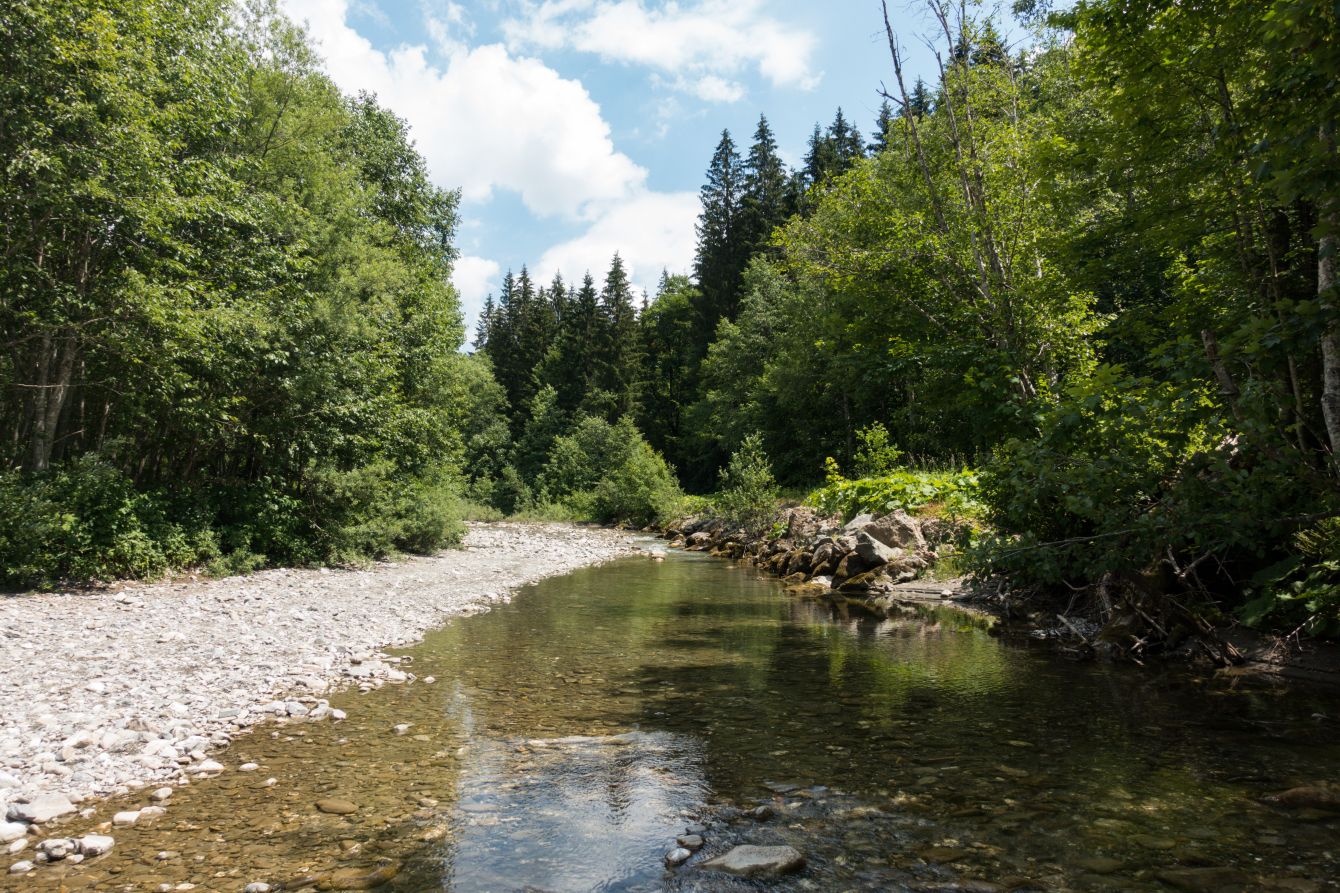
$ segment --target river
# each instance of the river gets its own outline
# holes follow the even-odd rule
[[[77,865],[46,865],[25,878],[0,878],[0,889],[241,891],[247,883],[313,878],[336,890],[381,867],[387,891],[732,891],[761,886],[702,868],[703,862],[738,844],[791,845],[807,858],[804,871],[761,885],[778,890],[1282,890],[1300,893],[1340,888],[1340,816],[1313,809],[1284,810],[1267,799],[1283,789],[1335,779],[1340,768],[1340,699],[1335,692],[1197,677],[1185,671],[1081,664],[991,636],[982,623],[953,609],[921,609],[895,619],[858,616],[824,603],[798,599],[755,571],[698,554],[672,553],[661,563],[637,556],[540,582],[489,613],[454,621],[405,651],[419,682],[332,698],[350,717],[345,722],[263,725],[219,755],[230,771],[177,790],[164,817],[115,830],[112,854]],[[663,857],[688,833],[705,842],[686,864],[668,868]],[[145,805],[141,795],[103,805],[99,814]],[[343,801],[344,816],[318,811],[316,801]]]

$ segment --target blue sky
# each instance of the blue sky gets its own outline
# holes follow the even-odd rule
[[[558,269],[570,280],[589,270],[599,279],[616,249],[628,263],[635,283],[651,290],[663,269],[687,273],[692,263],[698,188],[723,127],[746,152],[760,112],[768,116],[786,160],[798,164],[815,122],[829,123],[838,105],[868,136],[880,102],[877,89],[893,78],[878,0],[411,0],[280,0],[289,17],[306,24],[332,78],[347,92],[370,90],[407,122],[437,184],[463,190],[456,282],[471,325],[486,294],[495,290],[504,271],[525,265],[545,281]],[[891,12],[915,74],[931,79],[933,61],[918,39],[928,21],[902,0],[893,0]]]

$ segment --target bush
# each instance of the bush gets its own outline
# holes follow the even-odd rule
[[[606,523],[617,523],[643,527],[667,519],[678,507],[681,493],[672,471],[663,458],[639,436],[620,464],[608,472],[597,484],[594,491],[593,509],[596,519]]]
[[[164,496],[137,492],[127,477],[92,453],[38,476],[24,476],[16,472],[0,472],[0,504],[6,508],[0,516],[0,582],[13,587],[50,587],[63,583],[83,583],[120,578],[148,579],[162,576],[174,567],[211,561],[218,556],[218,541],[204,524],[185,526],[167,520]]]
[[[836,467],[830,458],[828,484],[810,495],[807,501],[826,514],[836,514],[847,520],[863,513],[882,515],[899,509],[912,512],[934,505],[939,513],[956,518],[975,518],[982,514],[977,473],[966,470],[950,472],[896,471],[882,476],[849,480],[836,473]]]
[[[880,477],[892,474],[897,471],[899,459],[903,456],[903,452],[892,444],[889,433],[883,424],[877,422],[856,432],[857,447],[854,458],[854,469],[856,478],[867,478]]]
[[[1041,420],[1039,438],[1008,443],[991,462],[983,477],[984,500],[997,535],[984,541],[974,560],[980,572],[1007,573],[1021,583],[1041,586],[1082,585],[1111,574],[1126,578],[1164,568],[1171,573],[1202,558],[1198,578],[1178,581],[1177,587],[1203,586],[1238,595],[1233,579],[1244,580],[1291,548],[1285,519],[1317,508],[1320,488],[1304,479],[1278,448],[1269,445],[1269,434],[1227,419],[1210,389],[1120,376],[1120,370],[1108,368],[1068,392],[1065,400]]]
[[[755,433],[745,437],[739,448],[732,455],[726,467],[719,473],[720,488],[714,499],[715,513],[722,519],[751,531],[758,531],[775,512],[779,493],[769,460],[763,449],[761,436]]]

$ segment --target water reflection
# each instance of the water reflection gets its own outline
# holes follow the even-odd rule
[[[442,681],[339,697],[349,722],[268,729],[235,743],[226,762],[257,761],[276,785],[236,773],[179,791],[164,822],[119,831],[112,857],[7,883],[38,889],[152,890],[187,882],[212,891],[393,862],[401,873],[382,889],[402,891],[757,890],[757,885],[701,870],[702,862],[738,843],[789,844],[807,855],[805,872],[769,885],[784,890],[1046,889],[1051,890],[1334,890],[1340,867],[1336,816],[1315,810],[1285,811],[1267,799],[1281,789],[1334,778],[1340,765],[1340,708],[1333,693],[1241,686],[1167,673],[1071,663],[992,638],[981,626],[953,612],[926,611],[887,618],[789,596],[776,583],[705,556],[677,554],[660,564],[636,558],[544,582],[490,613],[452,623],[412,650],[415,672]],[[661,859],[688,826],[701,826],[706,845],[686,866],[668,870]],[[351,799],[360,811],[344,818],[316,813],[311,803],[326,795]]]

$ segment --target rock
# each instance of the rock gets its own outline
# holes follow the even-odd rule
[[[18,822],[5,821],[0,823],[0,843],[7,843],[27,836],[28,825]]]
[[[1275,796],[1273,800],[1283,806],[1290,808],[1307,808],[1327,810],[1340,810],[1340,788],[1328,785],[1311,785],[1296,787],[1285,791]]]
[[[253,762],[242,763],[238,768],[238,772],[251,772],[259,770],[259,765]]]
[[[151,819],[160,817],[166,814],[167,810],[161,806],[150,806],[139,809],[139,818],[144,819]]]
[[[410,723],[402,723],[394,725],[393,730],[396,735],[405,735],[413,725]]]
[[[34,870],[35,866],[33,862],[25,860],[17,862],[10,866],[9,873],[14,875],[25,874]]]
[[[211,759],[206,759],[199,763],[190,770],[194,773],[199,774],[219,773],[224,771],[225,767],[221,764]]]
[[[682,847],[678,847],[666,853],[664,860],[668,865],[675,866],[681,865],[692,857],[692,853],[689,849]]]
[[[273,889],[269,884],[261,882],[254,882],[244,886],[243,893],[269,893]]]
[[[344,710],[338,709],[332,709],[331,714],[331,718],[335,721],[342,721],[347,718],[347,714]]]
[[[928,549],[920,522],[903,510],[896,510],[860,528],[862,532],[886,546],[913,552],[922,552]]]
[[[720,856],[703,863],[701,867],[748,878],[771,878],[797,871],[804,867],[805,859],[799,851],[789,846],[771,846],[741,845]]]
[[[766,821],[771,819],[776,816],[776,811],[772,807],[765,804],[757,807],[749,811],[749,815],[757,821]]]
[[[49,838],[38,843],[36,848],[38,853],[50,861],[57,861],[62,860],[78,851],[77,843],[72,839],[66,838]]]
[[[394,879],[399,872],[401,866],[397,863],[389,863],[370,870],[363,868],[350,868],[338,869],[319,876],[316,885],[317,890],[357,890],[372,889],[383,885]]]
[[[903,550],[886,545],[865,532],[859,532],[856,538],[855,552],[867,566],[873,568],[895,560],[903,555]]]
[[[112,822],[113,826],[127,827],[135,825],[138,821],[141,815],[140,811],[123,811],[115,814],[112,818]]]
[[[704,840],[701,835],[695,834],[690,834],[679,837],[676,842],[679,846],[687,849],[693,851],[700,849],[704,844]]]
[[[871,571],[859,574],[846,580],[838,587],[839,591],[846,593],[858,593],[887,592],[892,588],[893,580],[881,568]]]
[[[327,798],[315,802],[316,808],[321,812],[336,815],[347,815],[352,814],[358,811],[358,806],[352,802],[347,800],[336,798]]]
[[[873,515],[866,513],[859,514],[841,528],[845,534],[854,534],[863,529],[866,525],[870,524],[875,520]]]
[[[92,857],[100,856],[110,852],[114,845],[114,840],[111,836],[90,834],[77,839],[76,844],[79,852],[85,856]]]
[[[853,552],[848,554],[841,560],[833,577],[834,581],[843,581],[859,575],[869,569],[861,557]]]
[[[149,795],[149,799],[154,802],[159,803],[166,801],[173,795],[173,788],[164,786],[155,790]]]
[[[20,787],[22,783],[20,779],[14,775],[0,770],[0,790],[11,789]]]
[[[11,842],[4,846],[4,850],[7,855],[15,855],[27,848],[29,841],[26,837],[21,837]]]
[[[1177,868],[1157,871],[1156,876],[1162,881],[1172,886],[1190,893],[1245,893],[1259,888],[1250,874],[1238,869],[1226,867],[1203,867],[1201,868]]]
[[[1100,856],[1094,856],[1077,859],[1075,864],[1086,871],[1099,875],[1111,874],[1121,869],[1125,863],[1115,858]]]
[[[41,824],[75,812],[77,807],[63,794],[41,794],[27,803],[12,803],[7,812],[7,819],[14,821]]]

